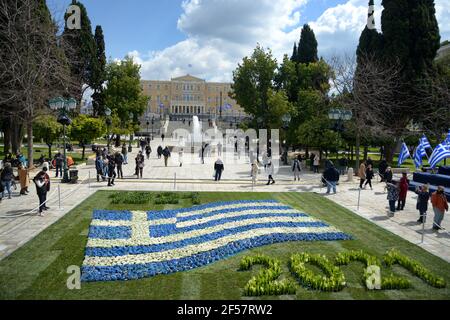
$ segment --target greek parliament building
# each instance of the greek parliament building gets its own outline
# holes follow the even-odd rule
[[[245,117],[245,113],[235,101],[228,96],[231,89],[231,83],[224,83],[206,82],[205,80],[189,75],[173,78],[169,81],[141,80],[141,86],[145,95],[150,98],[148,108],[146,114],[161,117],[168,117],[172,120],[191,120],[194,115],[204,120],[211,119],[221,119],[225,121],[238,121]]]

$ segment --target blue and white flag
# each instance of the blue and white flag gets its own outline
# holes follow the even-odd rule
[[[401,166],[406,160],[406,159],[411,157],[409,150],[406,144],[404,143],[403,142],[402,147],[401,152],[400,152],[398,160],[398,166]]]
[[[433,152],[433,153],[430,158],[429,161],[431,168],[435,168],[440,162],[447,158],[450,158],[450,146],[445,143],[442,143],[436,147]]]
[[[224,105],[225,109],[229,109],[227,110],[232,109],[232,105],[228,103],[225,103],[225,107]]]
[[[422,143],[421,139],[418,147],[417,147],[415,152],[414,159],[415,166],[416,168],[420,168],[422,165],[422,161],[423,157],[426,157],[427,155],[426,151],[422,144]]]
[[[423,147],[425,150],[428,149],[432,149],[432,147],[429,141],[425,135],[426,134],[424,134],[421,139],[421,143]]]
[[[164,108],[165,107],[163,103],[160,103],[159,107],[162,108]]]
[[[245,250],[269,244],[290,241],[325,241],[348,240],[352,237],[325,223],[274,200],[251,200],[246,201],[220,202],[174,210],[152,211],[108,211],[102,210],[94,211],[85,252],[85,257],[82,267],[82,281],[101,281],[130,280],[194,269],[229,257]]]

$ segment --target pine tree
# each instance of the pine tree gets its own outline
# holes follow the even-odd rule
[[[296,62],[298,59],[298,53],[297,44],[298,43],[294,42],[293,53],[290,60]]]
[[[83,87],[85,84],[92,85],[92,74],[95,67],[96,54],[95,43],[92,33],[91,23],[84,5],[76,0],[72,0],[72,5],[76,5],[80,8],[81,14],[81,30],[69,30],[66,25],[63,34],[63,41],[65,41],[65,53],[69,61],[71,72],[76,83],[73,88],[70,88],[70,94],[79,101],[81,101],[83,92]],[[65,19],[68,19],[67,13]]]
[[[301,36],[300,41],[298,47],[297,62],[300,63],[306,63],[306,64],[318,61],[318,48],[317,50],[318,44],[314,32],[307,23],[305,24],[301,32]]]
[[[96,46],[96,57],[92,74],[91,87],[94,91],[93,98],[93,102],[94,114],[98,115],[103,113],[103,84],[106,80],[106,70],[105,72],[106,62],[105,45],[102,27],[100,26],[96,26],[94,39]]]

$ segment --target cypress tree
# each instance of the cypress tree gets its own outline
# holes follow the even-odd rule
[[[96,26],[94,38],[95,41],[96,57],[92,74],[91,88],[94,90],[93,98],[93,102],[94,114],[97,115],[103,113],[103,93],[103,84],[106,80],[106,70],[105,72],[106,62],[105,45],[103,31],[101,26]]]
[[[92,74],[95,67],[96,54],[95,43],[92,33],[91,23],[84,5],[80,2],[76,0],[72,0],[72,5],[76,5],[80,8],[81,14],[81,30],[76,29],[72,30],[68,29],[66,24],[63,34],[63,39],[65,42],[65,52],[69,62],[72,76],[73,76],[75,83],[74,87],[70,89],[70,94],[79,101],[81,101],[83,92],[82,88],[84,84],[92,85]],[[65,20],[66,22],[68,17],[66,13]]]
[[[296,62],[298,59],[298,53],[297,44],[295,41],[294,44],[293,53],[290,60]]]
[[[363,56],[367,56],[371,55],[377,57],[379,57],[382,52],[382,37],[380,33],[375,29],[370,29],[368,25],[369,21],[365,28],[361,34],[358,45],[357,50],[357,56],[359,60]],[[369,8],[374,5],[374,0],[369,0]],[[375,12],[369,12],[368,21],[374,13]]]
[[[314,32],[307,23],[305,24],[301,32],[301,36],[300,41],[298,47],[297,62],[300,63],[307,63],[305,64],[316,62],[318,61],[318,48],[317,50],[318,44]]]

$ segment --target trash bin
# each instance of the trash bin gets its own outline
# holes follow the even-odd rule
[[[69,178],[71,183],[76,183],[78,179],[78,170],[69,170]]]
[[[132,145],[128,146],[128,152],[132,152],[132,146],[130,146]]]
[[[354,171],[352,167],[351,166],[348,170],[348,180],[346,181],[350,182],[353,182]]]

